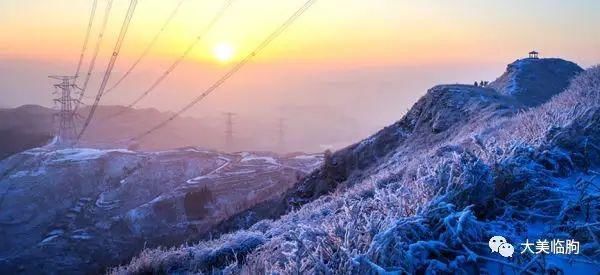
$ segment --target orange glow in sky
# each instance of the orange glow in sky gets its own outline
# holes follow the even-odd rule
[[[492,80],[503,72],[506,65],[533,49],[540,51],[543,57],[559,57],[576,62],[584,68],[600,62],[600,15],[600,1],[590,0],[567,1],[559,0],[492,0],[486,1],[448,0],[318,0],[314,6],[221,88],[191,110],[186,115],[202,115],[218,113],[227,110],[265,117],[279,116],[283,110],[322,110],[358,120],[369,120],[363,124],[376,129],[396,119],[433,85],[444,83],[471,83],[475,80]],[[148,82],[155,79],[201,35],[201,39],[189,56],[154,92],[142,101],[138,107],[152,107],[170,111],[179,109],[221,76],[238,61],[249,53],[303,4],[306,0],[236,0],[209,32],[204,31],[225,0],[186,0],[177,15],[145,58],[127,80],[114,92],[102,99],[102,104],[127,104],[150,86]],[[0,92],[9,91],[0,103],[12,106],[35,103],[47,106],[52,104],[51,83],[46,75],[73,73],[82,44],[92,0],[7,0],[0,2]],[[121,76],[146,47],[180,0],[140,0],[110,82]],[[128,5],[129,0],[115,0],[105,38],[102,43],[91,86],[93,93],[110,56]],[[85,69],[95,42],[107,0],[99,0],[99,7],[84,65]]]
[[[598,1],[498,1],[408,1],[386,0],[363,1],[359,0],[328,0],[319,2],[285,34],[258,57],[259,61],[286,60],[362,62],[391,64],[400,63],[407,64],[504,60],[525,49],[540,48],[548,55],[568,53],[581,59],[598,59],[600,19],[593,12],[600,10]],[[1,1],[0,8],[0,56],[71,60],[75,59],[80,47],[91,1],[63,0],[59,1],[24,0],[20,1]],[[194,51],[193,58],[202,62],[215,62],[213,51],[216,44],[226,41],[241,55],[248,52],[302,4],[303,0],[276,1],[272,0],[237,0]],[[177,57],[194,38],[202,32],[210,19],[222,5],[222,1],[187,0],[152,52],[152,58]],[[134,58],[158,30],[176,4],[176,0],[146,0],[140,1],[123,50],[124,57]],[[129,1],[119,0],[114,3],[106,39],[103,45],[103,55],[109,53]],[[105,1],[100,0],[97,19],[101,18]]]

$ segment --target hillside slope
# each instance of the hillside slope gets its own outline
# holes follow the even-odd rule
[[[255,274],[276,272],[283,274],[310,273],[369,274],[428,273],[453,273],[544,272],[573,269],[587,272],[600,269],[600,244],[595,241],[600,232],[597,226],[600,209],[597,170],[600,165],[600,67],[594,67],[575,78],[567,90],[549,102],[519,115],[513,115],[531,102],[518,102],[519,98],[469,86],[438,86],[429,91],[402,120],[359,143],[326,157],[324,165],[296,185],[279,200],[262,204],[222,224],[225,230],[243,228],[216,240],[169,250],[146,250],[128,265],[112,270],[116,274],[211,272],[217,270],[229,273]],[[549,259],[525,255],[506,259],[490,253],[486,241],[493,235],[503,235],[515,244],[529,238],[550,239],[554,236],[577,238],[585,247],[581,261],[558,257]]]
[[[508,65],[506,71],[488,87],[483,88],[470,85],[440,85],[432,88],[417,102],[402,119],[363,141],[343,149],[331,155],[322,168],[315,171],[292,189],[281,200],[266,203],[239,215],[236,219],[227,222],[222,225],[224,231],[248,227],[253,223],[265,218],[275,218],[336,189],[340,186],[346,187],[369,178],[378,178],[390,173],[396,174],[400,177],[415,177],[414,172],[430,156],[452,150],[477,147],[474,131],[491,122],[510,117],[529,107],[547,101],[553,96],[563,91],[574,76],[583,70],[575,63],[555,58],[548,59],[522,59]],[[508,127],[505,125],[498,125],[478,134],[482,136],[494,131],[497,127]],[[410,171],[405,174],[398,170]]]
[[[78,274],[101,273],[106,267],[122,263],[138,253],[145,247],[178,244],[205,238],[205,234],[220,221],[259,202],[269,199],[285,191],[300,177],[308,173],[321,162],[321,156],[302,154],[283,156],[267,153],[245,153],[227,154],[190,147],[175,150],[152,152],[136,152],[125,150],[72,149],[52,150],[38,148],[19,153],[0,162],[0,255],[0,274],[11,274],[18,271],[24,274]]]
[[[497,79],[490,83],[489,87],[495,89],[502,94],[514,97],[527,106],[536,106],[545,102],[555,95],[567,88],[572,78],[584,70],[576,64],[572,62],[557,58],[527,58],[518,60],[508,65],[505,73]]]
[[[325,164],[298,183],[281,198],[275,201],[268,202],[242,213],[235,218],[222,224],[221,231],[230,231],[234,229],[245,228],[258,221],[267,218],[275,218],[333,191],[340,188],[344,189],[361,182],[391,174],[395,174],[404,177],[413,177],[413,173],[429,155],[435,154],[436,150],[455,138],[467,135],[482,124],[492,120],[512,116],[525,107],[512,98],[497,93],[491,89],[476,87],[469,85],[441,85],[432,88],[419,100],[401,120],[387,127],[363,141],[345,148],[326,157]],[[401,171],[414,171],[405,174]]]

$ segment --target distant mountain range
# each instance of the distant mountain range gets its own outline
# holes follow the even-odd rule
[[[52,117],[53,111],[44,107],[33,105],[26,105],[12,109],[0,109],[0,159],[2,159],[16,153],[32,148],[38,147],[47,143],[53,138]]]
[[[233,144],[228,144],[225,137],[226,127],[225,116],[221,113],[208,117],[192,117],[180,116],[161,129],[146,137],[137,144],[141,150],[163,150],[188,146],[197,146],[226,152],[243,151],[273,151],[283,153],[302,151],[307,152],[321,152],[328,148],[340,148],[357,139],[357,121],[332,112],[325,107],[314,106],[305,108],[301,107],[294,108],[290,107],[287,111],[291,117],[283,121],[281,126],[278,116],[266,121],[260,118],[249,117],[239,114],[233,119]],[[129,139],[136,136],[170,117],[171,113],[150,108],[146,109],[128,109],[122,106],[106,106],[100,105],[92,122],[80,144],[84,147],[101,148],[129,148]],[[55,110],[35,105],[25,105],[17,108],[0,109],[0,147],[0,159],[24,150],[44,145],[53,137],[56,124],[52,122]],[[89,107],[84,107],[79,110],[76,122],[78,130],[89,111]],[[319,124],[311,125],[310,121],[315,121],[317,116]],[[333,127],[336,131],[329,131],[327,125]],[[113,116],[118,113],[122,114],[117,117]]]
[[[146,130],[160,121],[167,119],[170,114],[151,109],[130,109],[126,111],[126,107],[114,106],[100,106],[97,111],[96,117],[81,143],[81,146],[99,148],[112,148],[116,147],[127,148],[126,140]],[[0,110],[0,131],[5,134],[0,145],[0,158],[31,148],[41,146],[50,141],[53,136],[56,121],[54,119],[55,110],[35,105],[25,105],[17,108]],[[148,150],[174,148],[197,144],[202,144],[206,147],[217,148],[223,148],[222,130],[210,128],[211,123],[201,119],[180,117],[154,135],[150,136],[141,143],[141,147]],[[89,108],[85,107],[80,110],[76,124],[80,130],[82,119],[89,113]],[[120,112],[124,113],[117,118],[111,116]]]

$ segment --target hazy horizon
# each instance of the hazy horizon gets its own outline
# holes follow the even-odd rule
[[[446,83],[472,83],[477,80],[492,80],[501,75],[508,63],[524,57],[531,48],[540,51],[542,57],[560,57],[577,63],[584,68],[596,64],[600,59],[600,20],[593,12],[600,9],[600,3],[593,1],[489,1],[484,3],[469,1],[399,1],[383,0],[366,2],[355,1],[319,1],[283,35],[222,87],[183,115],[198,117],[220,117],[223,112],[236,112],[239,120],[261,128],[257,132],[275,129],[280,118],[284,118],[291,134],[300,134],[307,123],[319,129],[327,129],[334,124],[348,123],[354,134],[338,142],[346,144],[365,136],[397,120],[431,86]],[[52,107],[52,80],[46,77],[52,74],[73,74],[83,38],[91,1],[55,1],[50,6],[39,0],[0,3],[0,85],[3,97],[0,107],[13,107],[25,104],[35,104]],[[290,15],[303,1],[262,1],[238,0],[200,43],[191,56],[164,82],[136,107],[172,111],[180,108],[210,85]],[[189,44],[219,8],[222,2],[188,0],[149,55],[119,88],[102,99],[102,105],[126,105],[145,89]],[[136,58],[174,7],[177,1],[148,0],[140,2],[111,80],[115,81]],[[116,1],[87,96],[94,97],[124,14],[128,1]],[[233,56],[226,62],[216,60],[212,49],[221,42],[233,47]],[[105,1],[99,1],[94,32],[103,13]],[[97,34],[92,32],[84,67],[84,72]]]

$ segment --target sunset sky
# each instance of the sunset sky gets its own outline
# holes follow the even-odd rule
[[[362,62],[381,64],[407,64],[504,61],[522,53],[524,49],[538,48],[548,55],[565,55],[586,65],[598,60],[600,18],[596,15],[600,10],[600,2],[591,0],[585,1],[534,0],[528,1],[475,1],[321,0],[284,36],[259,57],[259,61],[299,60],[353,63]],[[31,58],[49,60],[72,61],[80,47],[91,0],[28,0],[12,1],[0,2],[0,53],[3,58]],[[195,52],[193,59],[199,62],[212,62],[211,47],[220,42],[231,43],[239,54],[245,53],[302,4],[303,0],[236,0],[223,18]],[[185,0],[181,11],[153,52],[155,58],[169,58],[179,54],[221,6],[223,1]],[[124,57],[133,57],[152,37],[179,0],[140,0],[124,50]],[[106,43],[107,49],[116,35],[129,0],[115,0],[113,11]],[[101,18],[106,0],[100,0],[97,19]]]
[[[587,67],[600,62],[600,1],[522,0],[457,1],[351,0],[320,0],[286,32],[220,90],[187,114],[208,116],[226,110],[257,117],[280,115],[291,108],[318,108],[325,114],[329,113],[356,120],[362,135],[395,120],[433,85],[443,83],[470,83],[474,80],[492,80],[503,72],[506,64],[525,56],[530,49],[537,49],[545,57],[561,57]],[[85,31],[92,0],[6,0],[0,2],[0,81],[1,107],[11,107],[29,103],[52,106],[50,74],[73,74]],[[236,0],[221,20],[205,37],[191,55],[158,90],[141,103],[139,107],[153,107],[163,110],[175,110],[208,86],[228,68],[253,48],[302,4],[304,0]],[[102,100],[106,104],[127,104],[169,65],[205,27],[224,1],[186,0],[176,18],[166,30],[148,57],[118,91]],[[118,78],[156,33],[178,1],[174,0],[140,0],[113,76]],[[100,73],[104,70],[129,1],[115,0],[90,93],[95,94]],[[92,50],[107,0],[100,0],[90,44]]]

